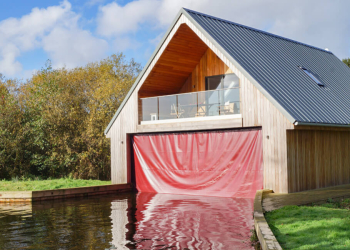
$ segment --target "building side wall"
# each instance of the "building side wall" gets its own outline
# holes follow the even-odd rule
[[[128,158],[130,154],[128,145],[127,140],[128,134],[132,134],[137,132],[137,127],[139,118],[138,115],[139,114],[138,109],[138,92],[143,83],[150,73],[166,47],[169,43],[176,32],[180,25],[184,23],[184,16],[182,15],[179,19],[159,50],[154,59],[151,63],[137,86],[117,118],[114,122],[112,126],[106,136],[111,138],[111,180],[113,184],[117,184],[128,183],[128,177],[127,167],[130,162]]]
[[[197,91],[204,90],[204,79],[206,75],[213,75],[225,73],[235,73],[240,79],[241,112],[242,116],[242,122],[240,126],[247,127],[262,126],[263,144],[264,182],[264,188],[272,189],[276,192],[288,192],[286,129],[293,129],[293,126],[249,80],[218,50],[185,16],[181,16],[174,28],[165,42],[166,45],[182,23],[186,23],[202,40],[210,49],[205,53],[200,61],[185,84],[183,92]],[[112,141],[111,151],[112,157],[112,183],[126,183],[128,180],[127,172],[128,156],[126,137],[127,133],[137,133],[142,125],[138,125],[138,103],[137,92],[159,57],[166,46],[162,47],[154,60],[125,106],[114,123],[107,136],[110,136]],[[173,123],[172,130],[177,131],[176,122]],[[200,81],[203,85],[197,84],[193,90],[193,83],[199,83]],[[188,84],[186,91],[185,90],[185,85]]]
[[[288,192],[296,192],[313,189],[321,188],[350,183],[350,157],[349,153],[350,141],[350,131],[338,129],[318,130],[315,127],[310,130],[293,130],[287,131],[288,159]]]
[[[273,190],[277,193],[288,193],[288,187],[287,155],[286,132],[287,129],[293,129],[293,124],[289,122],[265,96],[249,81],[244,76],[238,76],[242,78],[241,85],[241,105],[243,121],[243,127],[258,126],[262,126],[263,146],[264,181],[264,188]]]

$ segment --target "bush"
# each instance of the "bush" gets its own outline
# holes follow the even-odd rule
[[[76,178],[110,179],[110,144],[109,139],[105,138],[103,132],[132,85],[140,71],[140,65],[132,60],[126,61],[123,54],[117,54],[96,63],[90,63],[85,67],[53,69],[49,62],[45,67],[24,83],[13,80],[0,79],[0,179],[11,179],[17,176],[28,178],[35,176],[42,178],[57,178],[69,176]]]

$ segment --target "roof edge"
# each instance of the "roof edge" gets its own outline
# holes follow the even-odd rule
[[[293,124],[296,122],[296,119],[291,115],[281,106],[279,102],[278,102],[261,86],[245,69],[230,55],[222,47],[208,32],[193,19],[187,11],[187,9],[184,9],[184,14],[205,36],[211,43],[215,45],[220,52],[249,80],[274,106]]]
[[[288,38],[284,37],[268,32],[251,27],[244,25],[231,21],[220,18],[210,15],[196,11],[185,8],[183,8],[184,10],[195,13],[201,15],[211,18],[228,23],[229,23],[248,29],[265,34],[276,37],[277,38],[285,40],[299,44],[305,46],[322,51],[328,53],[333,54],[331,51],[327,50],[317,47],[304,43]]]
[[[118,109],[114,115],[106,128],[104,132],[106,136],[115,121],[119,115],[119,114],[124,107],[126,103],[138,85],[138,84],[149,67],[151,63],[154,59],[156,55],[173,29],[176,23],[179,20],[180,16],[185,12],[182,7],[170,26],[156,48],[148,61],[138,76],[128,93],[121,104],[120,104]]]
[[[303,122],[299,122],[297,121],[293,124],[296,126],[314,126],[331,127],[339,127],[350,128],[350,124],[342,124],[326,123],[319,123]]]

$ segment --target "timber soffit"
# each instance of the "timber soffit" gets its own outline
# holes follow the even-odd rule
[[[186,16],[193,24],[197,28],[209,39],[211,43],[215,45],[220,51],[222,53],[244,74],[265,96],[270,100],[291,123],[295,123],[295,119],[291,116],[271,97],[240,65],[220,46],[195,20],[187,13],[188,9],[182,8],[178,13],[176,17],[170,26],[159,44],[148,61],[143,69],[137,78],[126,96],[108,125],[104,132],[105,136],[108,133],[114,122],[134,91],[138,85],[139,81],[140,81],[152,62],[154,58],[160,49],[174,27],[178,20],[182,14]]]

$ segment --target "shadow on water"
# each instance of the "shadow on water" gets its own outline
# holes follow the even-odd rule
[[[38,202],[31,204],[0,204],[0,249],[251,249],[249,238],[253,222],[252,217],[253,199],[211,197],[165,194],[139,193],[124,194],[94,197],[71,200]]]

